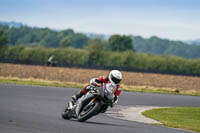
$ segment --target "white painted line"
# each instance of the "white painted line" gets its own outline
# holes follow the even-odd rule
[[[148,118],[142,115],[142,111],[143,113],[144,111],[153,109],[158,108],[167,108],[167,107],[151,106],[143,106],[140,105],[136,106],[130,106],[132,107],[124,106],[117,106],[108,110],[105,114],[108,116],[115,118],[127,120],[132,121],[140,122],[142,123],[161,124],[163,124],[158,121]]]

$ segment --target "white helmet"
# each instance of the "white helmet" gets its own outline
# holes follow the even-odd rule
[[[109,79],[111,82],[112,83],[118,85],[122,79],[122,73],[118,70],[112,70],[109,74]]]

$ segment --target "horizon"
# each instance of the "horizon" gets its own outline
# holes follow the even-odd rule
[[[77,31],[71,28],[63,29],[55,29],[48,27],[47,27],[31,26],[21,22],[11,21],[1,21],[0,19],[0,23],[11,23],[22,24],[22,26],[26,26],[32,28],[47,28],[53,31],[59,31],[57,32],[64,30],[72,29],[75,33],[80,33],[88,35],[93,34],[98,36],[99,35],[103,35],[105,40],[109,39],[107,38],[113,35],[115,34],[107,34],[101,33],[89,32],[85,32]],[[139,36],[145,39],[150,39],[152,37],[157,37],[161,39],[167,39],[173,41],[180,41],[184,42],[188,44],[190,44],[190,42],[197,41],[199,41],[200,39],[196,38],[198,39],[188,40],[175,40],[167,38],[163,38],[155,35],[147,37],[145,37],[141,35],[124,34],[123,34],[118,34],[121,35],[126,35],[135,36]]]
[[[75,1],[70,0],[68,1],[60,0],[56,1],[38,0],[23,0],[19,1],[15,0],[0,0],[0,10],[3,14],[0,14],[0,21],[4,21],[8,22],[12,21],[16,22],[20,22],[29,26],[34,27],[47,27],[51,29],[63,30],[66,29],[72,29],[77,32],[100,34],[108,35],[117,34],[121,34],[137,36],[141,36],[145,38],[148,38],[152,36],[156,36],[162,38],[173,40],[179,40],[183,41],[200,39],[199,35],[200,33],[200,26],[199,28],[200,19],[198,16],[200,13],[200,1],[196,0],[170,0],[166,1],[156,0],[151,0],[147,1],[143,0],[126,0],[122,1],[118,0],[110,0],[108,1],[104,0],[100,1],[88,0],[83,1],[79,0]]]

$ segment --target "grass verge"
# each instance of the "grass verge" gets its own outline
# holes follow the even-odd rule
[[[0,77],[0,83],[14,84],[31,85],[49,86],[59,87],[74,88],[81,88],[86,85],[89,83],[82,84],[84,83],[68,82],[52,81],[41,79],[30,78],[26,79],[14,77]],[[187,93],[180,92],[175,89],[165,88],[161,88],[163,89],[152,87],[148,87],[148,88],[144,86],[133,86],[121,85],[122,90],[125,91],[135,92],[152,93],[168,94],[185,95],[200,96],[200,93],[196,93],[188,92],[190,93],[186,92]]]
[[[200,132],[200,107],[176,107],[172,108],[166,108],[154,109],[146,111],[142,113],[143,115],[159,121],[163,123],[164,126],[170,127],[183,129],[195,131]]]
[[[196,96],[200,96],[200,93],[196,92],[190,92],[192,91],[187,92],[183,92],[176,89],[168,88],[158,88],[154,87],[138,86],[131,86],[121,85],[122,90],[126,91],[135,92],[147,93],[151,93],[166,94],[181,95],[185,95]]]
[[[52,81],[40,79],[35,79],[31,78],[27,79],[23,79],[14,77],[0,77],[0,83],[15,84],[30,85],[48,86],[59,87],[77,88],[81,88],[85,85],[84,84],[72,82],[68,82]]]

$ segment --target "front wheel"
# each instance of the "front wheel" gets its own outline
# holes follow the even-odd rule
[[[85,106],[81,112],[80,113],[78,117],[78,121],[83,122],[90,118],[94,115],[99,111],[101,107],[99,102],[95,102],[93,106],[87,107],[89,106]]]
[[[70,108],[69,110],[67,106],[64,111],[61,116],[62,116],[63,119],[70,119],[70,114],[69,116],[70,110]]]

